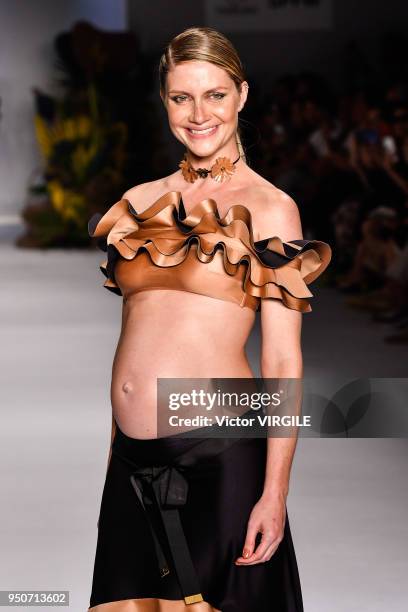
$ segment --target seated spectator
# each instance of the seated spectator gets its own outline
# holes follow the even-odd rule
[[[347,270],[352,266],[356,240],[357,225],[359,220],[361,205],[360,201],[356,198],[349,198],[339,205],[332,215],[331,219],[334,229],[335,246],[337,267],[340,273]]]
[[[362,226],[362,238],[357,247],[352,268],[338,284],[339,288],[345,290],[360,290],[365,291],[383,286],[386,281],[386,272],[393,263],[400,253],[400,249],[394,237],[397,226],[397,216],[394,209],[382,206],[371,211]]]
[[[394,154],[386,148],[390,140],[383,139],[378,131],[374,129],[362,128],[354,132],[348,139],[348,145],[350,149],[351,163],[360,178],[368,210],[387,200],[392,201],[397,209],[401,210],[408,194],[408,182],[397,170],[395,166],[396,162]]]

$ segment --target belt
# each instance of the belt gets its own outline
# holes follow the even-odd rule
[[[163,578],[170,573],[170,567],[160,542],[155,523],[155,514],[158,509],[171,552],[174,567],[185,603],[191,604],[203,601],[198,580],[180,519],[179,509],[186,504],[188,493],[188,481],[183,472],[206,458],[214,457],[239,440],[241,438],[210,438],[197,443],[191,448],[173,459],[171,464],[163,466],[137,466],[130,475],[131,484],[144,510],[149,523],[156,551],[160,576]],[[112,452],[128,463],[134,464],[113,447]]]
[[[188,490],[188,483],[184,476],[177,468],[170,466],[166,467],[150,467],[139,469],[130,476],[131,482],[146,512],[150,525],[154,541],[159,564],[160,576],[164,577],[170,573],[170,569],[154,527],[151,512],[154,505],[158,508],[173,557],[174,564],[186,604],[203,601],[198,581],[190,555],[180,519],[179,508],[186,503]]]

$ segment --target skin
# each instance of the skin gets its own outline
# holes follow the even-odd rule
[[[122,328],[113,366],[111,394],[113,411],[112,434],[113,440],[116,420],[120,428],[129,436],[143,438],[155,437],[156,377],[254,377],[244,349],[255,319],[254,311],[229,302],[195,294],[171,290],[153,290],[134,294],[123,305]],[[239,91],[226,71],[208,62],[188,61],[173,67],[167,77],[167,90],[160,93],[167,112],[170,130],[186,148],[190,162],[195,167],[211,167],[217,157],[228,156],[233,162],[238,156],[236,137],[239,111],[244,107],[248,93],[248,82],[243,82]],[[181,191],[187,214],[195,203],[210,197],[215,199],[222,217],[233,204],[243,203],[251,211],[255,240],[278,235],[285,241],[303,238],[298,207],[290,197],[255,173],[241,158],[230,180],[220,184],[208,177],[191,184],[185,181],[180,170],[164,178],[130,188],[123,196],[140,212],[168,191]],[[249,518],[242,555],[234,561],[238,565],[251,565],[267,561],[272,557],[283,537],[290,470],[297,441],[296,437],[268,439],[268,454],[263,494],[254,507]],[[301,378],[303,373],[300,342],[302,317],[300,312],[285,307],[280,300],[263,300],[261,312],[262,343],[261,356],[261,376],[268,378]],[[193,139],[187,128],[202,129],[218,125],[215,134],[207,138]],[[262,539],[255,551],[255,539],[258,532],[262,533]],[[218,350],[214,350],[209,338],[216,338]]]

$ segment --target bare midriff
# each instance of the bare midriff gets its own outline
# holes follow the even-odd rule
[[[138,292],[127,297],[124,306],[122,330],[115,355],[112,371],[111,398],[114,419],[123,433],[130,437],[141,439],[161,438],[157,426],[157,378],[253,378],[253,374],[245,352],[245,345],[255,319],[255,311],[231,302],[184,291],[154,289]]]

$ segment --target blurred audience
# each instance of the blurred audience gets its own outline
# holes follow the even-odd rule
[[[374,321],[392,324],[396,331],[385,336],[385,342],[408,344],[408,83],[395,77],[394,81],[373,87],[365,83],[346,92],[334,93],[323,77],[312,74],[302,74],[298,76],[285,75],[272,84],[270,91],[262,103],[260,97],[256,98],[258,108],[252,109],[262,138],[255,156],[249,156],[259,171],[277,186],[291,195],[299,205],[305,238],[317,238],[329,242],[333,248],[333,263],[326,277],[329,282],[347,295],[346,300],[350,307],[363,308],[370,312]]]

